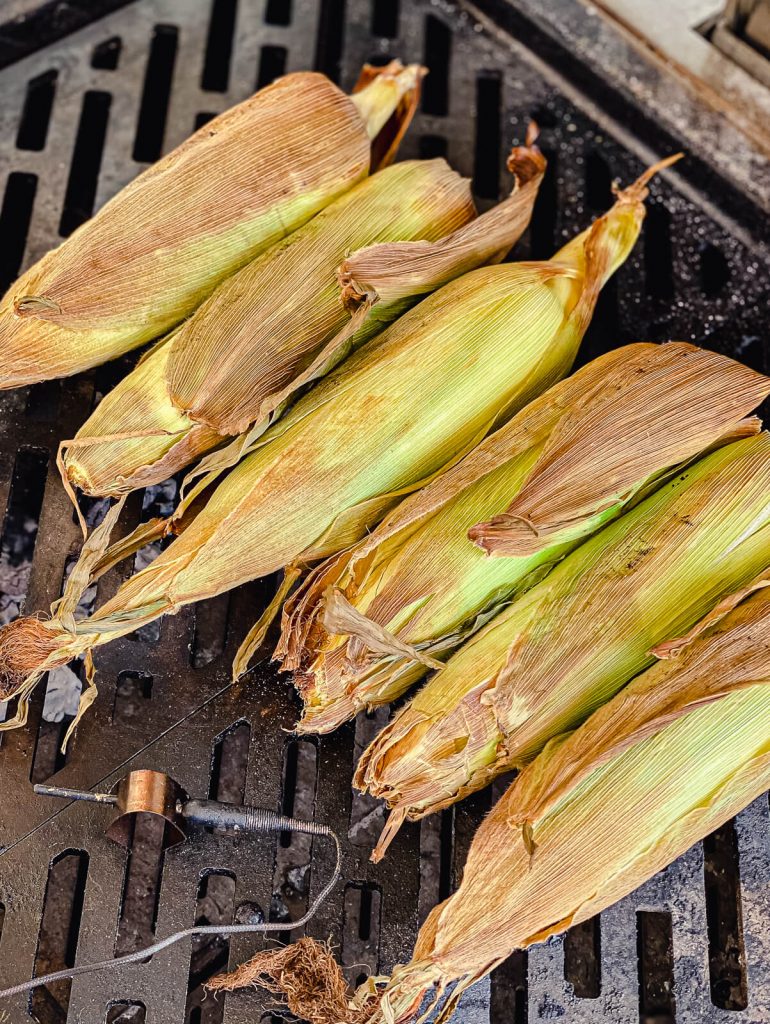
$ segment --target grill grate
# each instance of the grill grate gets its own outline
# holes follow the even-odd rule
[[[296,711],[290,684],[262,665],[238,687],[228,684],[234,648],[271,595],[271,582],[262,580],[95,652],[101,694],[63,759],[56,751],[72,709],[38,693],[26,729],[2,735],[0,758],[5,793],[0,810],[0,986],[60,964],[100,959],[131,950],[204,916],[209,921],[297,917],[331,872],[330,851],[305,837],[225,837],[205,832],[162,856],[150,823],[138,821],[130,856],[103,837],[103,811],[89,804],[55,805],[31,797],[30,778],[84,788],[109,786],[133,766],[166,770],[191,793],[250,802],[324,820],[347,836],[342,884],[309,928],[313,935],[338,941],[349,980],[388,970],[411,950],[418,924],[456,882],[474,829],[493,794],[479,794],[420,826],[408,826],[382,865],[369,865],[368,854],[385,817],[380,806],[350,793],[355,754],[386,720],[382,711],[315,743],[286,736]],[[350,87],[362,60],[418,59],[431,66],[420,113],[403,149],[406,156],[442,154],[469,177],[483,206],[504,188],[504,150],[535,116],[551,168],[519,257],[544,257],[609,203],[611,179],[631,180],[648,154],[624,148],[625,132],[525,47],[529,34],[510,41],[451,5],[415,0],[140,0],[125,6],[110,0],[106,17],[51,32],[41,49],[0,28],[0,165],[0,285],[70,232],[143,167],[218,112],[285,71],[317,66]],[[770,859],[766,797],[709,840],[700,846],[596,921],[509,961],[462,1000],[458,1021],[519,1024],[565,1017],[573,1022],[760,1022],[770,1019]],[[580,359],[633,340],[698,339],[768,372],[770,363],[762,329],[768,298],[760,247],[717,206],[692,200],[690,190],[656,184],[641,245],[603,295]],[[59,440],[73,435],[88,409],[132,363],[126,359],[82,377],[0,395],[0,510],[6,509],[0,540],[0,618],[49,607],[79,546],[80,537],[52,458]],[[190,948],[182,944],[138,967],[81,979],[37,996],[33,1008],[40,1023],[252,1024],[270,1011],[264,997],[252,992],[201,1001],[200,982],[229,962],[234,966],[260,946],[260,938],[233,938]],[[122,530],[172,496],[168,487],[129,501]],[[112,594],[128,570],[122,567],[100,581],[100,600]],[[27,1000],[3,1007],[13,1022],[29,1021]],[[757,233],[762,217],[747,202],[744,222]],[[68,4],[83,23],[99,4]],[[514,25],[525,26],[528,3],[521,0]]]

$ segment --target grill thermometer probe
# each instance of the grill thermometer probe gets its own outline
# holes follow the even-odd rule
[[[174,933],[138,951],[112,959],[78,966],[37,977],[0,991],[0,998],[9,997],[57,981],[97,971],[117,968],[141,961],[186,938],[201,935],[235,935],[251,933],[288,931],[301,927],[311,919],[339,880],[341,871],[341,847],[337,834],[327,825],[286,816],[258,807],[235,805],[212,800],[192,800],[177,783],[166,774],[151,770],[137,770],[131,772],[120,781],[113,792],[102,793],[35,784],[34,792],[40,795],[93,802],[114,807],[117,811],[106,831],[107,837],[127,849],[135,816],[140,813],[154,814],[165,820],[163,850],[182,842],[187,837],[189,826],[213,828],[235,834],[290,831],[331,839],[335,845],[336,861],[332,876],[302,917],[291,922],[193,926]]]

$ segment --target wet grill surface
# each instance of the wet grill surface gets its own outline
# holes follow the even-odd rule
[[[316,742],[287,735],[298,711],[290,683],[263,663],[239,686],[229,684],[229,665],[238,643],[270,597],[273,581],[259,581],[96,651],[99,697],[64,757],[57,748],[72,713],[71,678],[51,678],[35,699],[28,726],[1,737],[0,986],[62,966],[128,952],[193,922],[297,918],[331,872],[332,852],[322,841],[299,837],[198,835],[163,856],[152,823],[138,820],[130,855],[104,838],[105,812],[97,806],[56,804],[31,797],[30,780],[107,790],[132,766],[167,771],[191,794],[248,802],[326,821],[346,837],[342,883],[308,930],[336,942],[351,983],[408,957],[421,919],[457,882],[473,831],[495,793],[484,793],[402,834],[381,866],[367,861],[384,818],[381,807],[350,793],[354,756],[387,720],[383,711]],[[404,156],[444,155],[473,182],[482,207],[505,189],[504,151],[535,116],[551,166],[529,231],[515,256],[542,258],[609,204],[611,179],[632,180],[648,153],[631,153],[618,140],[634,127],[633,112],[618,126],[527,49],[526,3],[517,4],[516,41],[498,34],[452,6],[392,0],[138,0],[7,63],[9,33],[0,31],[0,195],[0,275],[2,287],[137,173],[211,116],[283,72],[317,66],[350,88],[362,60],[392,56],[423,61],[431,68],[420,113],[404,147]],[[597,921],[510,960],[463,1000],[457,1020],[518,1024],[527,1020],[760,1022],[770,1020],[770,838],[765,798]],[[746,204],[735,224],[711,201],[694,202],[692,189],[655,184],[643,239],[605,292],[580,356],[582,362],[616,345],[638,340],[694,339],[768,372],[770,360],[764,337],[768,290],[759,211]],[[81,543],[53,462],[59,440],[72,436],[95,402],[131,366],[130,358],[80,377],[0,395],[0,620],[50,606]],[[261,938],[180,945],[142,965],[66,983],[2,1006],[11,1021],[188,1024],[256,1022],[270,1003],[254,992],[201,1000],[204,978],[251,955]],[[122,530],[174,500],[171,484],[129,502]],[[99,585],[99,601],[112,594],[132,565],[111,572]]]

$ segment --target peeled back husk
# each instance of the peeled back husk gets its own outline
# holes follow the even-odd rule
[[[516,182],[512,196],[476,221],[469,185],[442,160],[405,162],[377,173],[359,184],[289,236],[222,283],[165,344],[166,353],[153,361],[159,377],[148,384],[148,368],[142,365],[124,379],[110,395],[106,414],[99,407],[71,442],[64,442],[63,468],[68,481],[90,494],[115,496],[166,479],[201,455],[255,424],[265,430],[298,390],[323,374],[416,301],[420,293],[441,286],[468,267],[501,258],[515,242],[528,222],[546,162],[536,149],[514,148],[510,161]],[[436,267],[431,277],[410,282],[411,294],[392,300],[375,298],[358,308],[341,302],[336,272],[347,253],[363,245],[391,239],[419,240],[419,255],[431,249]],[[139,419],[133,408],[137,399],[143,410]]]
[[[190,314],[221,280],[305,222],[364,177],[369,171],[371,141],[398,109],[407,124],[414,107],[403,100],[417,95],[422,68],[391,64],[356,96],[348,97],[323,75],[305,72],[287,75],[211,121],[126,187],[57,248],[47,253],[12,285],[0,303],[1,389],[74,373],[113,358],[160,335]]]
[[[748,581],[765,566],[770,538],[770,435],[763,433],[723,447],[678,473],[674,479],[571,553],[541,582],[503,611],[458,651],[396,716],[363,754],[354,781],[358,787],[386,800],[393,809],[375,855],[380,858],[405,817],[416,818],[444,807],[485,785],[501,772],[527,764],[551,738],[573,728],[652,662],[651,647],[693,625],[718,599]]]
[[[742,419],[770,393],[770,379],[726,357],[684,343],[630,345],[598,358],[535,400],[448,472],[398,506],[372,533],[352,548],[317,566],[284,607],[281,639],[276,654],[285,670],[292,670],[305,705],[299,732],[327,732],[362,710],[394,700],[527,587],[534,585],[556,562],[668,474],[717,443],[759,430],[759,421]],[[480,548],[507,557],[488,558]],[[468,530],[479,547],[468,543]]]
[[[478,269],[441,288],[356,352],[314,388],[253,445],[253,450],[214,489],[199,512],[193,504],[184,531],[144,570],[125,582],[111,600],[86,619],[74,620],[78,591],[116,558],[101,549],[109,530],[103,525],[87,542],[88,554],[77,566],[63,595],[69,615],[44,621],[31,617],[17,620],[0,631],[0,675],[3,697],[19,696],[19,713],[2,727],[23,723],[29,693],[45,671],[156,618],[279,569],[302,567],[354,544],[403,497],[458,461],[483,437],[569,371],[601,283],[627,253],[637,236],[644,209],[638,192],[620,206],[608,232],[589,233],[562,249],[559,262],[512,263]]]

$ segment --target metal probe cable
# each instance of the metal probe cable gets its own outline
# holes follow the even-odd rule
[[[291,831],[317,836],[324,836],[333,839],[336,851],[336,860],[333,874],[305,914],[295,922],[193,926],[174,933],[141,950],[115,958],[74,967],[34,978],[7,988],[0,991],[0,999],[10,997],[43,985],[97,971],[114,969],[141,961],[186,938],[199,935],[236,935],[257,932],[273,932],[290,931],[303,926],[312,918],[338,881],[341,874],[341,846],[338,836],[329,826],[278,815],[273,812],[258,808],[249,808],[250,822],[254,831]]]

